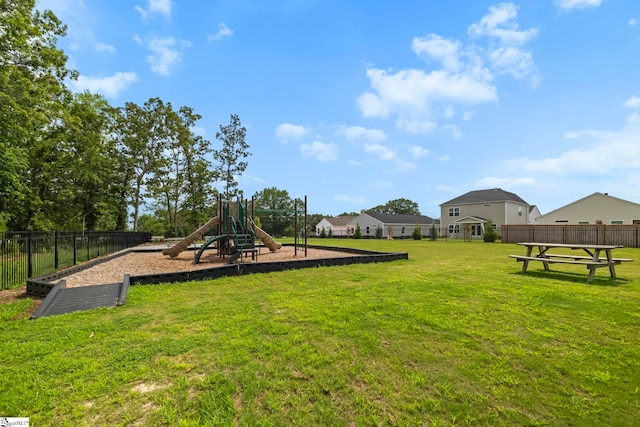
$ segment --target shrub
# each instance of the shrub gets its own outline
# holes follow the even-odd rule
[[[333,236],[332,230],[330,227],[327,234],[328,238],[332,238]]]
[[[412,238],[415,240],[421,240],[422,238],[422,233],[419,225],[417,223],[412,233]]]
[[[324,227],[323,226],[319,236],[321,238],[326,238],[327,236],[326,232]]]
[[[438,229],[435,224],[436,223],[432,223],[430,229],[430,233],[429,237],[431,241],[436,241],[438,237]]]
[[[380,226],[376,228],[375,237],[378,239],[382,239],[383,237],[384,231],[382,226]]]
[[[359,224],[357,224],[354,235],[354,239],[362,239],[362,234],[361,229]]]
[[[484,242],[495,242],[498,236],[496,231],[493,226],[493,224],[491,220],[490,220],[486,223],[485,228],[485,230],[483,234],[483,238]]]

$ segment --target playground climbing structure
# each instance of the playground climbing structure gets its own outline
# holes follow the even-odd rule
[[[275,252],[279,250],[282,245],[274,240],[270,235],[254,224],[247,214],[246,202],[238,201],[223,201],[219,196],[218,203],[218,214],[185,238],[172,247],[164,249],[162,253],[171,257],[176,257],[194,243],[201,240],[206,236],[210,236],[199,248],[195,256],[194,263],[198,264],[204,251],[213,245],[218,250],[218,256],[223,258],[228,257],[228,263],[236,262],[239,257],[241,261],[246,254],[251,254],[252,259],[257,257],[258,251],[256,244],[256,238],[260,239],[270,251]]]

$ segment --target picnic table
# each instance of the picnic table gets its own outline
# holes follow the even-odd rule
[[[583,265],[589,269],[589,274],[587,282],[591,282],[595,278],[595,273],[598,268],[609,267],[610,278],[616,278],[615,266],[624,262],[630,262],[634,260],[623,258],[614,258],[612,255],[612,250],[623,247],[619,245],[572,244],[549,243],[539,242],[521,242],[516,244],[526,247],[526,255],[509,255],[519,261],[523,262],[522,273],[526,272],[530,261],[539,261],[543,263],[545,271],[549,271],[549,264],[558,263],[566,264]],[[549,253],[548,251],[555,248],[562,248],[574,250],[581,250],[588,255]],[[534,255],[534,249],[538,250]]]

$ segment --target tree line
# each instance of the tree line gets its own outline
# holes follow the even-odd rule
[[[217,194],[213,184],[222,180],[226,197],[237,195],[237,178],[248,165],[244,159],[250,155],[246,141],[246,131],[237,115],[231,114],[230,123],[215,134],[222,147],[214,149],[209,141],[192,131],[201,117],[189,106],[176,107],[158,98],[151,98],[141,106],[129,101],[119,108],[111,106],[103,96],[87,92],[73,93],[64,82],[77,77],[77,72],[68,68],[66,54],[56,46],[58,39],[66,35],[66,26],[49,10],[35,10],[35,0],[0,0],[0,172],[0,230],[49,230],[53,229],[126,230],[131,217],[133,231],[139,230],[143,207],[160,216],[169,233],[177,233],[180,226],[196,227],[208,218]],[[214,166],[209,158],[219,162]]]
[[[245,171],[250,154],[245,129],[237,115],[231,113],[229,124],[220,127],[216,134],[217,146],[193,131],[201,117],[189,106],[176,107],[154,96],[141,105],[128,101],[121,107],[112,107],[103,96],[89,92],[73,93],[65,83],[68,79],[77,79],[78,73],[68,67],[66,53],[57,47],[57,41],[66,35],[66,26],[49,10],[42,11],[35,9],[35,0],[0,0],[0,230],[133,230],[165,235],[186,235],[216,214],[216,202],[219,191],[213,185],[220,182],[225,200],[241,195],[237,179]],[[302,201],[291,198],[287,191],[271,187],[254,193],[256,215],[266,231],[274,235],[291,235],[294,229],[294,206],[302,206]],[[404,198],[368,210],[386,213],[418,213],[417,204]],[[316,213],[306,220],[311,230],[324,216]]]

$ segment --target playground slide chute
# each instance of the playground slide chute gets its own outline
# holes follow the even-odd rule
[[[269,248],[271,252],[275,252],[279,250],[282,246],[282,245],[274,240],[270,235],[260,228],[254,224],[255,233],[257,237],[261,239],[264,244]]]
[[[220,218],[216,216],[185,238],[172,247],[161,250],[163,255],[168,255],[173,258],[178,256],[182,252],[188,248],[194,241],[199,240],[210,230],[214,227],[220,224]]]

